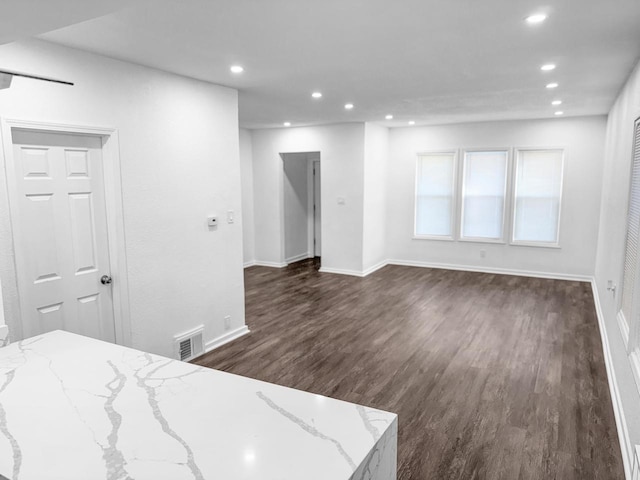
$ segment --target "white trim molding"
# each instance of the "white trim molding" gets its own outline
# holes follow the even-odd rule
[[[253,261],[253,266],[259,266],[277,268],[283,268],[287,266],[287,263],[277,262],[262,261],[257,260]]]
[[[586,282],[591,282],[592,277],[588,275],[579,275],[558,273],[509,269],[456,264],[450,264],[410,260],[390,259],[379,263],[363,271],[322,267],[318,270],[322,273],[327,273],[349,275],[359,277],[364,277],[388,265],[392,265],[462,271],[519,276],[527,277]]]
[[[287,265],[299,261],[310,258],[314,258],[313,257],[309,252],[306,252],[301,254],[285,259],[285,262]]]
[[[388,265],[388,261],[384,260],[366,269],[362,272],[362,276],[364,277],[369,275],[382,268]]]
[[[243,267],[244,268],[248,268],[256,265],[256,261],[254,260],[249,260],[251,261],[244,262]]]
[[[633,456],[634,449],[630,439],[624,412],[622,404],[622,400],[614,371],[613,362],[611,351],[596,283],[595,278],[592,277],[591,284],[602,345],[610,393],[619,440],[620,447],[625,473],[625,478],[630,479],[634,462]]]
[[[339,269],[328,267],[321,267],[319,270],[320,273],[327,273],[345,275],[353,276],[358,277],[363,277],[366,275],[361,271],[352,270],[344,269]]]
[[[629,326],[623,313],[621,308],[617,313],[616,318],[624,343],[627,348],[629,347]]]
[[[509,275],[539,278],[543,278],[574,281],[591,282],[592,277],[588,275],[580,275],[533,271],[508,269],[491,267],[476,266],[456,264],[450,264],[430,262],[392,259],[387,261],[387,264],[394,265],[453,270]]]
[[[217,337],[207,342],[205,346],[204,353],[207,353],[247,334],[251,332],[250,331],[246,324],[231,331]]]
[[[345,275],[353,276],[363,278],[388,265],[388,261],[384,260],[363,271],[350,270],[346,269],[339,269],[328,267],[321,267],[319,270],[320,273],[325,273]]]

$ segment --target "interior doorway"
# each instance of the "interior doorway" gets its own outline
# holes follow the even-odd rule
[[[320,152],[301,152],[297,153],[282,153],[284,180],[283,184],[284,214],[284,257],[287,264],[314,257],[320,262],[322,249],[321,170]]]
[[[16,193],[14,206],[17,210],[18,225],[14,225],[15,254],[23,317],[23,330],[26,337],[61,329],[112,342],[116,341],[110,286],[109,253],[102,160],[102,142],[100,137],[13,129],[12,134],[14,168]]]
[[[7,174],[8,208],[11,220],[10,238],[0,238],[0,246],[15,253],[13,268],[4,268],[0,273],[9,284],[18,286],[13,307],[19,314],[7,321],[12,339],[21,339],[56,329],[60,329],[112,342],[130,345],[126,266],[117,131],[109,128],[90,127],[1,119],[3,137],[1,163]]]

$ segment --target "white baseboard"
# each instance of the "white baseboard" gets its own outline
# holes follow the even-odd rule
[[[391,259],[379,263],[363,271],[340,269],[325,267],[321,267],[319,271],[325,273],[341,274],[359,277],[364,277],[382,268],[387,265],[393,265],[417,267],[476,272],[519,276],[539,278],[543,278],[574,281],[591,282],[592,277],[587,275],[579,275],[532,271],[485,267],[472,266],[456,264],[449,264],[419,261]]]
[[[350,270],[344,269],[339,269],[327,267],[321,267],[318,272],[325,273],[329,273],[345,275],[360,277],[365,277],[370,274],[382,268],[388,264],[386,260],[385,260],[363,271]]]
[[[361,271],[350,270],[344,269],[338,269],[326,267],[321,267],[319,270],[320,273],[328,273],[346,275],[359,277],[363,277],[365,276],[363,272]]]
[[[242,326],[224,334],[210,341],[205,344],[205,354],[221,346],[239,338],[251,332],[246,325]]]
[[[251,261],[244,262],[243,267],[244,268],[248,268],[256,265],[256,261],[254,260],[249,260]]]
[[[366,269],[362,272],[362,276],[364,277],[371,274],[380,269],[388,265],[388,261],[384,260],[373,266]]]
[[[310,258],[312,258],[312,254],[311,256],[308,252],[304,252],[306,253],[301,254],[285,259],[285,263],[288,264],[294,263],[298,261]]]
[[[283,268],[287,266],[287,264],[278,262],[262,261],[257,260],[252,264],[255,266],[260,266],[276,268]]]
[[[485,273],[499,274],[539,278],[591,282],[592,277],[588,275],[579,275],[545,272],[521,270],[507,269],[490,267],[474,266],[417,261],[392,259],[387,261],[387,264],[394,265],[419,267],[440,269],[466,271]]]
[[[595,278],[592,277],[591,283],[598,322],[600,332],[609,387],[614,413],[623,463],[625,472],[625,478],[631,480],[634,450],[630,439],[617,381],[613,367],[613,362],[602,310]]]

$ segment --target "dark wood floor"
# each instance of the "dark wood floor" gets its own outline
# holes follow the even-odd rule
[[[395,266],[386,267],[365,278],[318,273],[313,261],[303,261],[283,269],[253,267],[246,270],[246,319],[252,333],[198,359],[195,363],[258,379],[395,412],[399,415],[398,478],[402,480],[445,479],[620,479],[624,477],[591,288],[587,283]]]

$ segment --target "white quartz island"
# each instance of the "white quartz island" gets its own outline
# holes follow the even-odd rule
[[[397,415],[185,363],[60,331],[56,331],[0,348],[0,474],[11,480],[185,479],[210,480],[392,480],[396,478]]]

